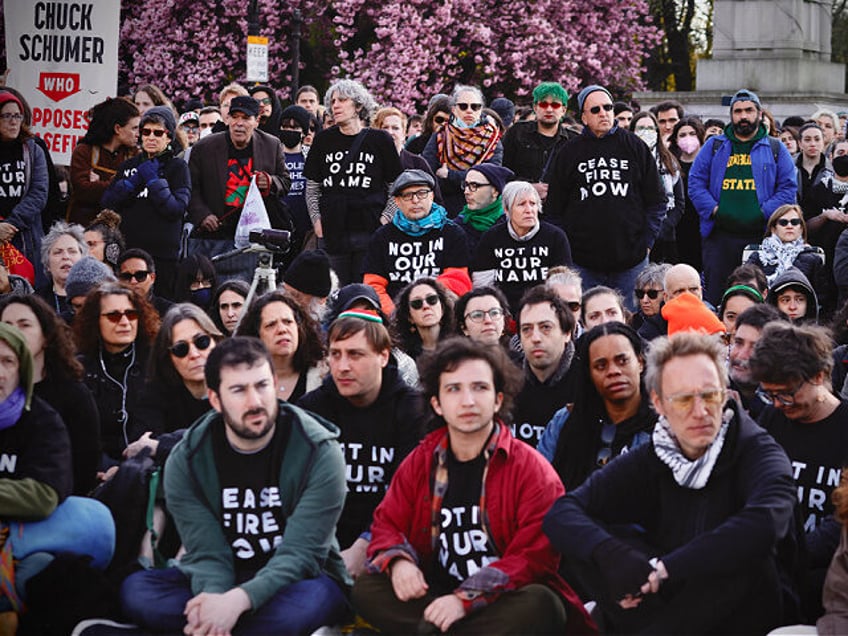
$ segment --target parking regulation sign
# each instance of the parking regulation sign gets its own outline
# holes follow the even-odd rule
[[[247,55],[247,65],[246,78],[248,82],[268,82],[268,38],[261,36],[248,36]]]

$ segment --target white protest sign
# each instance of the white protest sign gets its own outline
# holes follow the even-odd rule
[[[246,58],[247,62],[246,79],[250,82],[268,82],[268,38],[261,36],[248,36],[247,54]]]
[[[88,128],[86,113],[95,104],[117,94],[120,0],[92,0],[81,2],[66,0],[6,0],[4,4],[7,63],[10,73],[7,83],[21,92],[33,110],[32,131],[43,138],[56,164],[69,165],[73,148]]]

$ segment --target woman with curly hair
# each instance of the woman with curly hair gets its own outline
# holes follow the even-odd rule
[[[96,476],[100,463],[100,437],[99,414],[92,394],[82,381],[83,367],[76,357],[76,350],[70,329],[42,298],[34,295],[13,295],[0,300],[0,321],[17,327],[23,335],[33,359],[34,393],[53,407],[60,415],[68,431],[71,444],[73,471],[73,494],[86,495],[96,484]]]
[[[101,461],[101,469],[111,468],[121,460],[124,449],[134,440],[131,436],[138,428],[136,422],[138,402],[143,387],[146,366],[151,344],[159,328],[159,318],[153,306],[133,290],[115,283],[103,283],[90,291],[80,312],[75,316],[74,331],[85,372],[85,382],[95,398],[100,415],[102,448],[104,455]]]
[[[84,236],[91,255],[110,266],[116,272],[118,268],[118,257],[127,248],[124,237],[120,230],[121,218],[119,214],[109,209],[102,209],[85,229]]]
[[[292,298],[279,291],[271,291],[256,299],[245,313],[236,335],[257,337],[261,340],[272,356],[279,389],[278,398],[294,403],[307,393],[320,385],[324,371],[324,349],[316,322]]]
[[[100,209],[100,199],[122,163],[139,152],[137,148],[140,116],[138,108],[127,98],[109,98],[93,107],[89,112],[89,125],[87,133],[76,146],[72,154],[70,170],[73,191],[68,210],[68,220],[87,226]]]
[[[418,279],[404,288],[399,294],[395,302],[396,308],[393,318],[394,328],[400,340],[400,348],[414,359],[418,359],[423,352],[435,350],[438,342],[454,333],[453,305],[444,287],[434,279],[425,277]]]

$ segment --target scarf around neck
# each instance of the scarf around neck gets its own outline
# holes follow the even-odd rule
[[[760,259],[763,264],[768,266],[775,265],[776,267],[773,273],[766,276],[770,287],[778,276],[791,267],[799,254],[805,249],[806,245],[804,239],[800,237],[789,243],[785,243],[774,235],[770,235],[763,240],[760,247]]]
[[[477,231],[484,232],[491,228],[504,214],[502,200],[500,194],[497,199],[486,207],[476,210],[472,210],[466,205],[460,213],[460,216],[464,222]]]
[[[411,220],[407,217],[398,209],[395,212],[392,222],[397,228],[406,234],[415,237],[419,237],[424,235],[434,229],[439,229],[443,228],[447,221],[447,213],[444,207],[434,203],[433,202],[430,213],[426,217],[416,220]]]
[[[654,428],[652,437],[655,453],[660,460],[670,468],[676,483],[682,487],[695,490],[702,489],[708,481],[723,447],[730,421],[734,415],[732,409],[726,409],[723,414],[721,427],[716,437],[705,453],[694,461],[687,458],[683,453],[675,436],[665,417],[660,415]]]
[[[0,430],[4,430],[16,424],[19,420],[26,404],[26,392],[19,385],[0,405]]]
[[[439,162],[447,165],[448,169],[455,170],[466,170],[475,165],[486,162],[493,156],[500,137],[500,131],[494,123],[486,120],[481,120],[477,125],[467,128],[463,128],[457,125],[452,121],[444,125],[437,134],[437,147]]]

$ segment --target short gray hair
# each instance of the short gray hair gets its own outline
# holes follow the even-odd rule
[[[517,198],[523,194],[531,193],[538,206],[538,211],[541,212],[542,205],[540,196],[534,186],[530,183],[526,181],[512,181],[506,184],[501,194],[504,211],[508,215],[511,208]]]
[[[482,91],[478,87],[469,85],[460,85],[455,85],[450,97],[450,105],[452,109],[455,106],[458,100],[459,95],[463,92],[474,92],[484,107],[486,104]]]
[[[70,224],[62,220],[57,220],[51,227],[49,231],[42,241],[41,250],[41,260],[46,274],[48,267],[50,250],[58,239],[66,235],[72,236],[78,242],[82,256],[89,256],[89,248],[85,240],[84,234],[85,230],[81,225],[73,223]]]
[[[671,268],[671,264],[665,263],[650,263],[639,272],[635,280],[635,288],[639,289],[649,285],[653,287],[657,287],[661,290],[665,288],[664,281],[666,272]]]
[[[577,287],[582,297],[582,278],[579,272],[566,266],[562,266],[549,267],[547,277],[545,282],[546,286],[550,287],[554,285],[572,285]]]
[[[361,119],[366,122],[370,120],[373,112],[377,106],[376,101],[364,85],[355,80],[349,79],[341,79],[332,84],[326,92],[324,98],[324,105],[326,110],[331,113],[332,111],[332,97],[337,94],[342,97],[350,98],[356,104],[358,113]]]
[[[691,332],[679,332],[669,337],[663,336],[653,340],[648,353],[645,377],[645,384],[648,391],[655,392],[658,396],[662,396],[661,378],[664,366],[674,358],[703,354],[710,358],[716,368],[722,389],[727,388],[728,380],[726,366],[724,362],[727,350],[725,345],[713,335]]]

